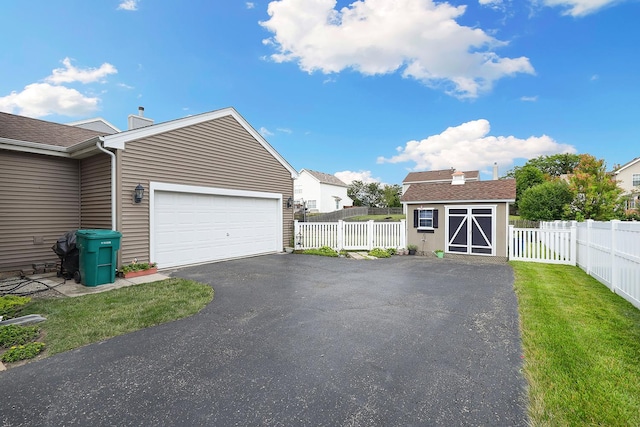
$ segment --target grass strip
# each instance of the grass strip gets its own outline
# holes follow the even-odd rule
[[[561,265],[511,262],[515,273],[515,287],[518,298],[524,354],[524,371],[529,384],[529,416],[533,426],[621,426],[640,425],[640,311],[577,267]]]
[[[190,316],[204,308],[213,299],[213,290],[210,286],[193,281],[176,278],[117,289],[101,293],[62,299],[35,299],[25,307],[22,314],[40,314],[48,319],[39,325],[44,332],[46,346],[45,355],[51,355],[69,350],[148,327]]]

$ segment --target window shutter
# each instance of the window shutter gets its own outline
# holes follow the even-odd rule
[[[438,228],[438,211],[439,210],[435,209],[433,211],[433,228]]]
[[[418,228],[418,224],[419,224],[418,220],[418,216],[419,212],[418,209],[416,209],[412,212],[414,213],[413,217],[414,221],[414,225],[413,226],[414,228]]]

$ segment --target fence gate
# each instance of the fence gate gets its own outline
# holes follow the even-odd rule
[[[576,265],[576,230],[575,226],[567,229],[516,228],[510,224],[509,229],[509,260],[561,264]]]

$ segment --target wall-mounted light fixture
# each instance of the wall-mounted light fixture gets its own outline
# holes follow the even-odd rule
[[[289,197],[287,200],[287,208],[291,208],[293,205],[293,201],[292,197]]]
[[[134,202],[137,203],[141,203],[142,199],[143,201],[144,193],[144,187],[140,184],[138,184],[135,189],[134,192]]]

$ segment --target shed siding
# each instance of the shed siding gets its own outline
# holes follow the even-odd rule
[[[407,244],[414,244],[418,246],[418,251],[422,252],[429,253],[437,249],[445,249],[446,245],[445,222],[447,220],[445,212],[445,206],[455,206],[457,203],[435,204],[424,203],[419,205],[408,204],[407,221]],[[485,203],[466,203],[462,202],[457,205],[466,206],[477,206],[496,205],[496,240],[494,243],[496,249],[495,256],[504,257],[508,256],[506,244],[508,228],[508,205],[504,203],[489,202]],[[438,209],[438,215],[439,223],[438,228],[434,230],[434,233],[419,233],[413,225],[414,210],[420,208],[433,208]]]
[[[293,196],[293,182],[290,172],[261,145],[230,115],[217,119],[136,141],[128,142],[121,156],[122,188],[120,193],[122,209],[121,227],[122,237],[121,258],[124,262],[136,258],[141,261],[149,261],[149,200],[147,192],[141,204],[134,204],[132,195],[134,189],[140,182],[148,193],[150,181],[179,184],[275,193],[282,194],[284,219],[283,230],[283,242],[288,245],[292,232],[293,211],[286,208],[286,199]]]
[[[0,270],[9,271],[31,266],[33,262],[46,262],[59,260],[51,248],[57,239],[68,231],[79,228],[80,222],[80,212],[79,205],[80,199],[78,161],[69,159],[32,154],[4,151],[0,153]]]
[[[81,220],[80,227],[84,229],[111,229],[111,158],[106,154],[101,154],[81,160],[80,169]]]

